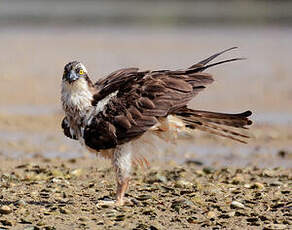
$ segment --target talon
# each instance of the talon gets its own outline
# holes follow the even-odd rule
[[[124,200],[122,199],[118,199],[117,201],[116,199],[115,205],[119,206],[123,206],[124,204]]]
[[[134,203],[129,199],[124,197],[121,199],[116,200],[116,206],[122,206],[128,204],[128,205],[132,205]]]
[[[128,178],[126,179],[121,183],[119,183],[118,182],[117,187],[116,204],[119,206],[120,206],[124,205],[127,200],[124,196],[129,184],[129,178]]]

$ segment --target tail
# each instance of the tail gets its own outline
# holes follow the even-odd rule
[[[176,116],[183,120],[187,127],[192,129],[196,129],[208,132],[213,134],[231,139],[243,143],[247,143],[246,139],[250,137],[233,129],[236,128],[247,129],[247,126],[251,125],[252,121],[247,118],[253,113],[251,111],[247,111],[242,113],[235,114],[231,114],[212,112],[197,110],[193,110],[186,107],[181,108],[174,112]]]
[[[198,63],[195,64],[188,68],[188,72],[197,73],[197,72],[201,72],[208,68],[225,63],[241,60],[245,60],[245,58],[234,58],[221,61],[211,64],[207,65],[208,63],[214,59],[222,54],[234,49],[236,49],[239,47],[231,47],[231,48],[224,50],[209,57],[203,60]]]

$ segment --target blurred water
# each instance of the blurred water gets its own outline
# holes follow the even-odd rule
[[[27,116],[32,116],[53,115],[51,116],[57,115],[63,113],[63,112],[60,105],[31,105],[27,104],[29,105],[15,105],[7,106],[9,105],[1,106],[0,107],[0,114],[10,115]],[[260,125],[266,124],[271,125],[288,125],[292,124],[292,113],[278,112],[267,112],[263,113],[254,113],[251,118],[254,122],[255,124]]]
[[[61,112],[61,110],[60,106],[46,105],[32,105],[29,104],[25,105],[10,105],[0,106],[0,112],[3,114],[7,115],[32,116],[49,115],[53,115],[59,113],[57,112]]]
[[[280,0],[276,1],[268,0],[251,0],[247,1],[227,0],[197,0],[193,1],[185,0],[176,1],[162,0],[151,1],[127,0],[120,1],[114,0],[94,0],[71,1],[65,0],[52,0],[48,1],[36,0],[1,0],[0,15],[0,25],[36,25],[48,26],[65,25],[70,26],[83,25],[135,25],[162,26],[185,25],[220,24],[247,24],[252,25],[257,24],[261,25],[270,23],[277,24],[291,24],[292,18],[292,14],[291,9],[292,5],[291,1]]]
[[[240,48],[227,54],[217,60],[236,57],[247,57],[246,61],[226,64],[207,71],[214,74],[216,81],[197,97],[193,100],[192,105],[199,108],[235,112],[246,109],[251,109],[257,113],[268,112],[281,112],[288,113],[292,112],[290,104],[292,97],[291,58],[292,48],[291,44],[292,36],[292,29],[288,27],[202,27],[165,28],[115,27],[96,27],[58,28],[23,28],[1,29],[0,48],[5,55],[0,56],[0,73],[0,78],[3,79],[0,88],[0,106],[11,106],[11,104],[43,104],[50,106],[59,104],[60,82],[64,65],[71,60],[81,60],[87,67],[93,80],[106,75],[119,68],[137,66],[142,70],[149,69],[175,69],[184,68],[214,53],[229,47],[236,46]],[[10,92],[11,84],[13,84],[15,92]],[[14,97],[5,98],[12,93]]]

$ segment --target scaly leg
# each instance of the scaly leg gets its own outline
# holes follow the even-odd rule
[[[124,196],[129,184],[131,170],[132,162],[132,147],[130,143],[126,143],[117,147],[114,152],[113,158],[112,159],[112,163],[116,173],[117,188],[116,199],[116,205],[123,205],[125,202]]]

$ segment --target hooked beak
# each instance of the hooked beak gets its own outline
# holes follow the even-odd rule
[[[75,71],[72,70],[67,74],[66,79],[69,83],[71,83],[78,79],[79,78],[77,74],[76,75]]]

